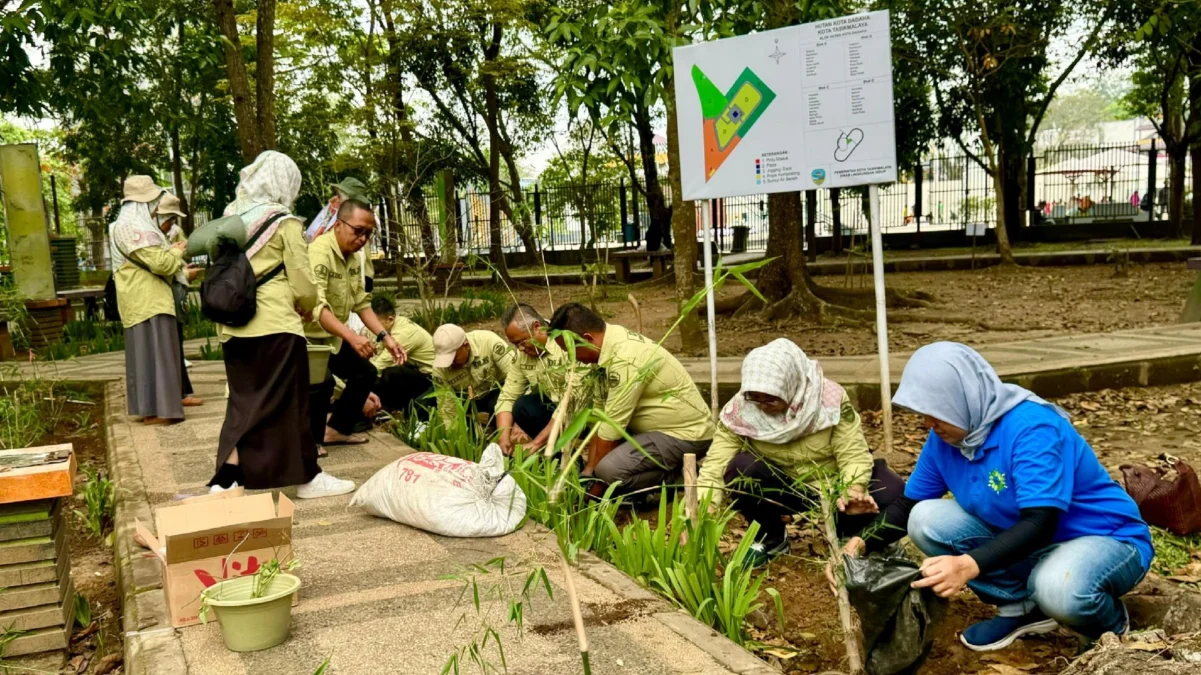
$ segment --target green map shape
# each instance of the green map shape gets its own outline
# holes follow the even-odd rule
[[[744,86],[749,84],[759,95],[759,99],[753,102],[745,116],[740,122],[735,133],[740,137],[744,137],[777,95],[749,67],[745,68],[726,93],[722,94],[715,84],[705,75],[698,65],[693,64],[691,74],[700,100],[703,118],[707,121],[715,120],[722,117],[730,103],[737,99]]]

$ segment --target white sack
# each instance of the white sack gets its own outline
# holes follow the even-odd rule
[[[407,455],[384,467],[363,484],[353,496],[350,506],[363,506],[369,513],[437,534],[459,537],[488,537],[505,535],[515,530],[526,514],[526,497],[511,476],[505,474],[503,453],[494,442],[485,449],[480,463],[426,452]]]

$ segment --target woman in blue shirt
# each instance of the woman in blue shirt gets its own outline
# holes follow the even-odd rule
[[[947,598],[969,586],[983,602],[998,606],[998,616],[969,626],[960,637],[965,646],[978,651],[1002,649],[1023,635],[1050,632],[1061,624],[1093,640],[1106,632],[1124,633],[1129,621],[1121,597],[1137,584],[1149,568],[1153,554],[1150,533],[1131,497],[1108,474],[1089,445],[1076,431],[1062,409],[1015,385],[1002,383],[993,368],[975,351],[962,344],[941,342],[918,349],[906,365],[894,403],[924,416],[931,432],[905,488],[905,497],[891,504],[881,517],[896,528],[879,528],[880,535],[868,543],[856,538],[847,543],[847,553],[879,549],[906,533],[927,556],[915,588],[928,587]]]

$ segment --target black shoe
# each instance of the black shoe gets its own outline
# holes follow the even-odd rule
[[[772,560],[780,555],[790,552],[791,548],[787,538],[779,543],[771,547],[763,542],[756,542],[751,545],[743,562],[744,566],[753,569],[757,569],[766,566]]]

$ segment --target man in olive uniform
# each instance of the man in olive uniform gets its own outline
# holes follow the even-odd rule
[[[473,408],[475,413],[493,414],[500,394],[500,390],[513,359],[512,351],[502,338],[490,331],[479,330],[467,332],[455,324],[443,324],[433,334],[435,352],[433,376],[436,384],[442,385],[444,392],[440,392],[439,408],[445,418],[454,408],[447,395],[455,395]]]
[[[396,365],[391,353],[379,342],[376,347],[376,356],[371,360],[379,375],[373,391],[377,394],[383,407],[388,410],[412,411],[423,421],[428,419],[429,402],[425,400],[433,388],[432,376],[435,353],[433,339],[429,332],[406,317],[397,315],[394,303],[386,297],[376,296],[371,301],[372,309],[384,327],[404,349],[408,360],[402,365]],[[365,326],[359,333],[365,336],[375,338]]]
[[[371,237],[375,227],[374,216],[368,205],[348,199],[340,205],[334,227],[315,239],[309,247],[309,258],[318,295],[317,305],[313,311],[313,320],[305,326],[306,337],[310,342],[330,345],[335,351],[329,362],[329,376],[324,386],[315,387],[313,405],[314,439],[323,439],[323,446],[367,443],[367,438],[353,434],[355,428],[364,420],[363,410],[377,377],[376,369],[369,360],[375,356],[375,343],[382,343],[399,365],[407,359],[404,350],[383,326],[371,308],[371,295],[364,289],[360,258],[356,254]],[[333,389],[333,374],[345,381],[345,388],[334,406],[327,424],[325,419]],[[364,337],[345,325],[352,312],[356,312],[375,338]]]
[[[606,485],[620,481],[619,493],[639,491],[677,477],[685,454],[692,453],[702,458],[710,445],[716,430],[709,408],[696,385],[677,359],[654,341],[616,324],[608,324],[597,314],[579,303],[570,303],[560,307],[551,319],[551,330],[569,331],[578,336],[575,351],[576,361],[595,365],[604,371],[603,383],[606,391],[597,396],[598,406],[602,400],[604,413],[633,437],[637,445],[626,440],[622,430],[610,424],[601,424],[588,449],[582,475],[593,476]],[[594,495],[604,492],[604,485],[596,484],[590,489]],[[563,337],[558,336],[559,347],[566,349]]]

